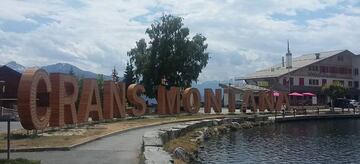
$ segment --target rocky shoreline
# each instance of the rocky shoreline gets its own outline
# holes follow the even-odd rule
[[[201,148],[201,143],[213,137],[225,134],[240,129],[244,129],[251,128],[255,126],[261,126],[273,123],[274,121],[265,116],[255,116],[239,117],[233,116],[231,117],[227,117],[223,119],[217,119],[197,121],[186,122],[173,127],[152,132],[145,133],[143,137],[142,158],[142,163],[198,163],[198,149]]]

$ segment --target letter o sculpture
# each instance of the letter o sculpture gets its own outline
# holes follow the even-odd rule
[[[49,77],[46,71],[42,69],[27,69],[22,75],[20,81],[18,89],[18,111],[21,123],[24,128],[28,130],[40,130],[46,128],[49,122],[51,112],[51,108],[47,105],[38,106],[37,101],[38,95],[48,95],[49,92],[51,92],[51,85]],[[44,100],[39,99],[39,102]]]
[[[200,109],[200,93],[198,89],[194,88],[186,88],[184,92],[183,103],[185,111],[189,112],[190,113],[197,113]],[[190,103],[191,97],[192,94],[193,96],[193,106],[191,106],[191,101]]]

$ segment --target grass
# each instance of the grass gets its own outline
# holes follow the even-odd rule
[[[0,164],[40,164],[41,162],[37,160],[30,160],[22,158],[18,158],[16,159],[12,159],[8,160],[4,159],[0,159]]]
[[[198,147],[198,143],[190,140],[192,140],[196,139],[196,138],[201,135],[196,131],[198,131],[203,128],[198,128],[200,129],[195,129],[190,132],[186,133],[186,134],[175,139],[171,140],[164,145],[164,149],[168,152],[173,152],[174,149],[178,147],[181,147],[185,149],[187,153],[188,152],[197,152]]]
[[[12,132],[11,139],[11,148],[14,149],[28,148],[41,147],[69,147],[75,144],[81,143],[103,136],[107,135],[112,133],[145,126],[150,125],[156,125],[166,123],[170,123],[182,121],[187,121],[201,119],[214,118],[219,117],[223,117],[226,115],[202,114],[194,114],[192,115],[181,115],[162,117],[149,118],[129,119],[123,119],[107,121],[102,123],[87,125],[78,128],[82,129],[86,129],[84,133],[80,135],[66,136],[41,136],[40,132],[35,136],[32,134],[27,134],[25,130],[20,130]],[[6,147],[6,133],[0,133],[0,147]],[[49,129],[44,131],[45,132],[53,133],[57,131],[53,129]],[[62,130],[70,130],[75,128],[65,128]]]

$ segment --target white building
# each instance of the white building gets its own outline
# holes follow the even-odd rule
[[[283,59],[282,63],[281,63],[265,69],[260,70],[243,77],[236,78],[236,80],[244,80],[249,84],[256,85],[273,90],[291,92],[311,92],[317,94],[318,102],[322,104],[327,103],[327,98],[322,94],[321,89],[322,86],[335,82],[339,82],[349,89],[349,93],[347,97],[359,100],[359,84],[360,78],[359,74],[360,60],[360,55],[356,55],[348,50],[339,50],[306,54],[293,58],[289,48],[286,56],[292,58],[291,64],[285,64]]]

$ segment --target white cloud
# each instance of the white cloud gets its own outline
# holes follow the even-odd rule
[[[141,38],[146,38],[145,31],[152,21],[166,12],[184,17],[185,26],[189,27],[192,34],[201,33],[208,38],[209,51],[212,58],[200,77],[200,81],[211,80],[222,80],[244,75],[253,71],[281,61],[281,56],[286,52],[286,40],[290,38],[293,54],[298,55],[309,52],[338,49],[348,49],[358,53],[359,32],[360,22],[358,14],[360,10],[355,1],[325,0],[309,0],[305,1],[291,0],[267,0],[260,1],[238,0],[196,0],[180,1],[176,0],[106,1],[17,1],[7,0],[2,2],[0,16],[0,55],[3,64],[12,60],[28,66],[41,65],[60,62],[67,62],[84,69],[99,73],[110,74],[112,68],[116,65],[122,75],[127,58],[126,52],[134,46],[136,41]],[[26,22],[19,32],[10,30],[15,27],[9,26],[5,29],[6,24]],[[276,18],[276,14],[286,16],[286,20]],[[305,18],[300,15],[305,12],[311,15]],[[336,13],[329,9],[336,9]]]

